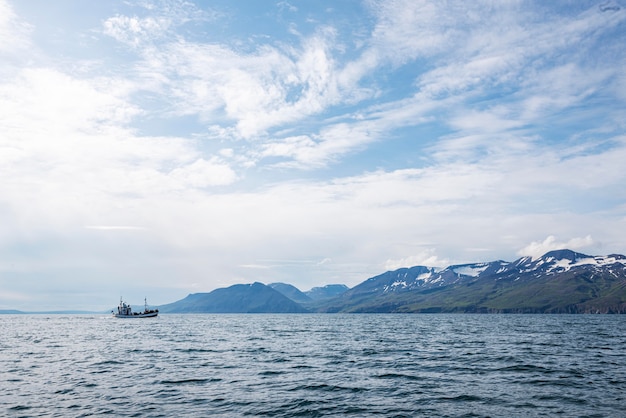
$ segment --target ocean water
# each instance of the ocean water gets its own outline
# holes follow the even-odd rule
[[[238,416],[303,417],[339,416],[376,417],[456,416],[529,417],[537,416],[626,417],[626,316],[582,315],[304,315],[163,315],[155,319],[116,319],[103,315],[0,315],[0,416],[53,417],[113,416],[118,417]]]

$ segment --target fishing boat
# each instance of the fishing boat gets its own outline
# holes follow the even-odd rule
[[[155,310],[148,309],[147,301],[148,300],[144,299],[144,312],[133,312],[130,304],[124,302],[121,297],[120,302],[116,312],[112,311],[113,316],[117,318],[144,318],[157,317],[158,313],[158,309],[153,309]]]

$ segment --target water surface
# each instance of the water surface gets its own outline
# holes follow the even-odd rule
[[[90,416],[306,416],[378,416],[401,417],[428,416],[568,416],[611,417],[626,416],[626,316],[584,315],[282,315],[163,315],[155,319],[116,319],[101,315],[0,315],[0,415],[77,417]]]

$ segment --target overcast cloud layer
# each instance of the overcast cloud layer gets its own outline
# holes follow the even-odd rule
[[[437,2],[417,1],[275,2],[109,1],[105,2],[0,0],[0,309],[108,309],[122,296],[132,302],[169,303],[190,294],[238,283],[283,281],[304,289],[331,283],[353,285],[387,270],[416,265],[440,266],[474,261],[509,260],[565,247],[592,254],[626,253],[626,7],[614,1],[538,2]]]

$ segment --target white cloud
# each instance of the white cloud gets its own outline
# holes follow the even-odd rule
[[[90,230],[113,231],[123,231],[144,230],[145,228],[137,226],[133,226],[111,225],[87,225],[89,226],[85,226],[85,228]]]
[[[141,16],[136,14],[131,16],[121,14],[102,20],[102,33],[132,47],[149,47],[162,42],[166,42],[169,37],[177,38],[176,29],[188,23],[211,23],[221,15],[213,9],[205,6],[199,8],[191,2],[181,1],[167,2],[138,2],[128,5],[132,9],[136,10]]]
[[[538,258],[550,251],[562,249],[578,250],[593,246],[594,241],[590,235],[583,237],[579,237],[573,238],[567,241],[558,241],[555,236],[549,235],[544,241],[533,241],[525,247],[518,251],[518,254],[522,256],[530,256],[534,259]]]
[[[33,48],[32,47],[29,37],[32,27],[20,19],[16,15],[11,6],[6,0],[0,0],[0,57],[8,58],[17,53]]]
[[[119,41],[127,44],[133,47],[137,47],[144,43],[160,38],[163,34],[170,27],[171,23],[168,19],[162,17],[158,18],[148,17],[144,18],[124,16],[118,16],[110,18],[103,22],[104,33],[114,38]]]
[[[68,134],[87,131],[96,132],[106,123],[125,123],[140,111],[122,97],[116,95],[117,87],[113,84],[116,80],[111,80],[111,84],[96,80],[88,81],[75,79],[61,72],[44,68],[24,69],[13,78],[0,84],[0,105],[2,109],[1,120],[9,127],[18,127],[22,130],[29,130],[31,134],[47,135],[54,134]]]
[[[451,262],[447,259],[442,259],[437,256],[435,249],[427,249],[415,255],[400,259],[394,259],[388,260],[385,264],[385,269],[389,271],[396,270],[400,268],[418,266],[435,267],[442,268],[448,266]]]
[[[261,157],[288,157],[287,161],[276,164],[277,166],[307,168],[323,167],[357,148],[364,148],[367,144],[379,139],[382,129],[380,124],[370,121],[362,121],[355,123],[343,122],[329,125],[322,129],[320,133],[313,136],[303,135],[283,138],[274,142],[268,142],[262,145]]]
[[[220,120],[220,133],[232,135],[234,127],[238,136],[251,140],[265,138],[268,130],[292,124],[342,103],[354,103],[378,93],[376,85],[360,86],[361,80],[387,64],[401,65],[420,57],[432,57],[437,65],[424,72],[417,72],[417,87],[423,92],[411,100],[390,101],[384,114],[379,106],[361,111],[365,121],[310,129],[305,134],[277,136],[248,155],[253,158],[277,156],[283,158],[278,166],[307,168],[320,167],[381,138],[381,133],[397,127],[418,125],[428,119],[425,115],[440,110],[456,112],[450,125],[466,135],[472,129],[493,134],[519,128],[541,115],[537,112],[548,107],[573,105],[576,98],[563,92],[546,95],[546,88],[537,89],[543,96],[518,96],[513,105],[479,110],[468,108],[465,101],[489,88],[511,81],[524,85],[529,63],[536,58],[565,48],[603,22],[589,13],[576,17],[567,30],[573,40],[564,41],[554,34],[550,24],[528,25],[529,13],[520,13],[519,5],[474,5],[468,9],[459,5],[439,5],[427,2],[373,2],[368,5],[377,19],[370,41],[354,61],[341,61],[337,30],[329,26],[320,26],[312,36],[300,36],[300,44],[293,46],[262,44],[249,53],[234,50],[226,44],[202,44],[183,40],[167,41],[158,48],[147,48],[138,67],[144,87],[174,99],[170,112],[200,115],[203,120]],[[155,20],[116,16],[105,24],[111,34],[140,34],[168,26]],[[457,104],[451,107],[446,97],[453,95]],[[533,63],[533,78],[541,67]],[[567,77],[581,81],[591,77]],[[543,39],[538,48],[534,38]],[[476,135],[475,140],[488,141]]]
[[[388,62],[411,60],[421,55],[434,55],[437,65],[431,70],[419,74],[418,83],[419,92],[411,100],[403,99],[360,110],[361,119],[327,126],[316,133],[276,139],[264,146],[260,156],[292,157],[293,161],[281,161],[281,167],[321,167],[374,141],[380,141],[391,129],[422,124],[433,120],[433,114],[450,114],[449,126],[461,134],[444,138],[444,142],[436,147],[438,157],[457,158],[470,154],[489,152],[512,146],[517,153],[526,150],[538,139],[531,128],[541,124],[543,120],[579,105],[614,76],[614,71],[588,67],[581,56],[573,55],[579,62],[564,63],[553,68],[545,64],[545,56],[556,56],[571,48],[590,31],[608,30],[593,11],[576,16],[567,28],[571,38],[565,40],[553,31],[551,23],[527,24],[532,17],[528,12],[520,13],[519,5],[479,6],[469,12],[464,8],[457,10],[451,5],[439,8],[431,3],[417,3],[400,7],[396,1],[371,6],[378,13],[379,23],[372,35],[372,43],[357,60],[336,68],[338,78],[345,85],[357,86],[361,78]],[[497,105],[475,106],[472,102],[482,95],[489,96],[494,89],[510,90],[511,94]],[[428,38],[429,31],[441,35],[447,27],[455,27],[440,42]],[[419,41],[406,46],[395,39],[421,39],[426,36],[423,46]],[[486,12],[483,8],[497,7],[498,13]],[[492,20],[485,26],[484,15]],[[535,39],[541,39],[539,47]]]
[[[249,139],[262,134],[268,129],[282,124],[289,123],[319,112],[340,99],[334,75],[336,71],[331,54],[334,34],[331,28],[322,28],[313,36],[302,39],[302,46],[282,49],[269,45],[262,45],[254,52],[247,54],[235,51],[224,45],[194,43],[183,41],[169,43],[157,49],[151,49],[139,65],[140,73],[153,80],[152,84],[159,89],[159,93],[173,96],[176,100],[176,108],[171,111],[186,114],[199,114],[203,119],[213,120],[217,117],[233,123],[241,137]]]
[[[372,46],[377,52],[381,56],[395,64],[401,64],[421,55],[430,55],[441,50],[449,43],[451,32],[446,31],[445,27],[455,18],[443,7],[436,3],[424,1],[398,0],[400,1],[390,1],[370,2],[370,5],[378,20],[372,34]]]
[[[218,159],[214,158],[209,161],[203,159],[199,159],[193,163],[174,169],[168,175],[183,182],[183,188],[192,187],[204,188],[211,186],[219,186],[232,184],[237,179],[237,175],[228,165],[221,162]]]
[[[263,150],[261,154],[262,157],[287,157],[294,158],[297,160],[308,160],[303,154],[307,154],[307,151],[316,147],[316,142],[312,140],[309,136],[302,135],[300,136],[288,137],[279,142],[267,143],[263,145]]]
[[[0,206],[11,214],[18,240],[20,234],[48,234],[57,229],[67,228],[72,230],[80,225],[143,225],[141,203],[157,198],[167,198],[170,193],[193,193],[194,189],[232,184],[238,178],[233,169],[219,158],[201,153],[195,140],[175,137],[139,137],[127,126],[140,111],[128,101],[134,89],[133,84],[124,81],[96,79],[76,79],[58,71],[40,68],[23,70],[17,77],[0,84],[0,124],[3,128],[0,144]]]

